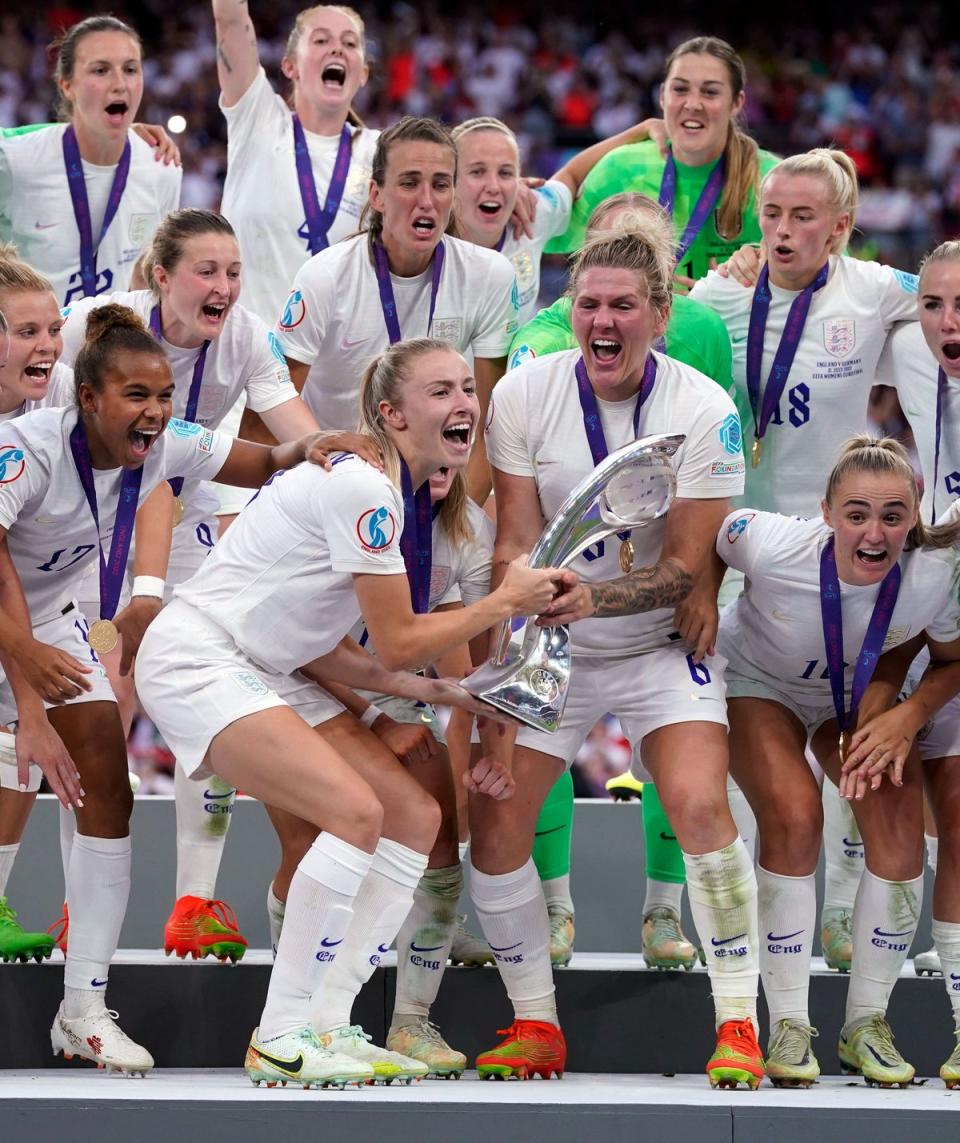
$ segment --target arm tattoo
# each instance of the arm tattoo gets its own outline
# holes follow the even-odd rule
[[[673,606],[682,601],[689,593],[692,587],[692,577],[682,564],[670,557],[651,567],[639,568],[623,578],[589,586],[597,617],[611,617],[635,614]]]
[[[233,69],[224,51],[222,44],[218,43],[217,48],[217,53],[225,72],[228,74],[232,74]]]

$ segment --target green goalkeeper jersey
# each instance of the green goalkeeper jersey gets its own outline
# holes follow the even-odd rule
[[[581,186],[567,232],[547,245],[546,253],[562,253],[574,251],[582,245],[587,222],[594,208],[607,198],[622,192],[640,192],[658,202],[665,161],[655,141],[647,140],[639,143],[624,145],[610,152],[595,165]],[[716,265],[725,262],[741,245],[760,242],[761,237],[755,200],[743,205],[740,233],[731,239],[722,238],[716,230],[716,210],[708,218],[677,268],[678,273],[694,279],[704,278],[715,259]],[[691,167],[676,161],[677,181],[674,210],[674,222],[678,238],[682,233],[715,164]],[[760,179],[780,160],[774,155],[762,149],[759,153]]]

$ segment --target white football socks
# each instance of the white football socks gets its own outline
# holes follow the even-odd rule
[[[397,936],[397,987],[394,1008],[394,1022],[400,1014],[427,1017],[438,992],[455,932],[458,902],[463,886],[462,867],[458,864],[451,867],[426,870],[414,892],[412,906]]]
[[[333,964],[343,943],[352,915],[352,905],[372,864],[374,856],[328,833],[322,833],[303,857],[291,880],[287,911],[269,983],[266,1001],[259,1027],[259,1039],[266,1040],[297,1030],[307,1024],[310,999]]]
[[[122,838],[100,838],[76,833],[73,839],[67,885],[67,895],[70,907],[69,946],[64,973],[66,1018],[74,1018],[103,1008],[110,962],[116,950],[129,896],[131,868],[131,844],[129,835]]]
[[[845,910],[852,913],[864,867],[864,845],[849,801],[840,797],[837,787],[828,779],[824,779],[822,793],[824,820],[823,843],[824,847],[825,869],[823,912],[830,910]]]
[[[195,781],[188,777],[180,766],[175,766],[175,788],[177,852],[176,899],[188,895],[206,899],[216,898],[215,888],[227,832],[229,828],[237,790],[214,774],[204,781]]]
[[[67,809],[60,803],[58,807],[59,815],[59,838],[65,891],[64,895],[66,901],[66,887],[68,882],[71,853],[76,830],[76,820],[74,812]]]
[[[757,882],[752,862],[744,842],[738,836],[734,842],[720,850],[700,855],[684,854],[691,911],[706,955],[718,1028],[725,1021],[750,1019],[757,1025],[756,1009],[759,974],[757,908]]]
[[[275,960],[285,913],[286,903],[276,898],[272,881],[267,890],[267,907],[272,953]]]
[[[353,917],[335,964],[312,999],[310,1007],[310,1023],[316,1032],[323,1033],[348,1026],[354,1001],[363,985],[371,976],[390,946],[411,908],[415,890],[427,867],[428,855],[419,853],[393,840],[382,838],[377,846],[369,873],[354,902]]]
[[[5,896],[7,884],[15,862],[16,856],[20,847],[19,843],[0,846],[0,897]]]
[[[937,871],[938,853],[938,836],[933,836],[925,833],[925,843],[927,862],[929,867],[935,875]]]
[[[877,877],[865,868],[853,911],[853,956],[846,1005],[845,1024],[875,1015],[885,1015],[891,991],[897,980],[915,934],[922,903],[923,875],[907,881],[888,881]]]
[[[572,914],[574,909],[570,886],[570,872],[542,882],[544,897],[548,910],[552,905],[563,907]]]
[[[780,1020],[790,1019],[809,1025],[809,985],[813,935],[816,923],[816,898],[815,875],[795,877],[771,873],[759,865],[756,870],[758,889],[758,913],[760,940],[760,973],[769,1012],[769,1020],[771,1031]]]
[[[675,883],[662,881],[647,877],[646,882],[646,893],[643,908],[644,917],[654,909],[659,907],[672,909],[678,917],[681,915],[682,897],[685,886],[684,882]]]
[[[732,777],[728,775],[727,782],[727,792],[729,808],[739,834],[745,845],[751,861],[755,860],[756,852],[757,826],[755,817],[746,797],[736,784]]]
[[[553,978],[549,954],[549,921],[541,884],[534,862],[531,857],[522,867],[508,874],[488,875],[470,866],[470,885],[472,900],[485,937],[492,950],[509,998],[512,1002],[516,1018],[543,1021],[558,1025]]]
[[[960,923],[945,922],[934,919],[932,923],[932,930],[935,946],[940,958],[943,977],[951,1007],[956,1034],[960,1036]]]

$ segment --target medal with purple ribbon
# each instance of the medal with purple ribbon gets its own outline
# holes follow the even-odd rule
[[[813,281],[796,296],[791,305],[761,401],[761,377],[766,323],[771,302],[768,267],[763,267],[758,278],[751,307],[746,354],[746,371],[748,394],[754,421],[754,440],[751,447],[751,464],[755,469],[760,463],[762,452],[762,442],[770,420],[779,403],[793,364],[814,294],[826,284],[829,275],[830,265],[829,260],[821,267]]]
[[[599,465],[609,453],[600,416],[598,403],[581,355],[574,368],[585,430],[594,465]],[[633,414],[634,439],[639,438],[641,409],[653,391],[657,372],[656,359],[648,354]],[[621,542],[619,554],[621,570],[628,575],[632,569],[635,553],[630,530],[616,533]]]
[[[400,540],[400,549],[403,557],[410,586],[414,611],[418,614],[425,614],[429,611],[430,589],[432,565],[432,530],[433,514],[429,478],[414,492],[410,471],[401,457],[401,486],[404,508],[404,524]]]
[[[716,162],[696,203],[677,245],[676,258],[677,263],[681,262],[689,249],[695,242],[707,219],[717,206],[723,192],[725,175],[725,159],[722,155]],[[677,174],[676,164],[671,148],[667,157],[659,191],[658,201],[661,207],[673,218],[676,194]]]
[[[131,145],[127,138],[114,174],[99,235],[94,243],[89,203],[85,184],[82,160],[73,125],[67,127],[62,139],[62,147],[70,196],[76,223],[80,238],[80,277],[84,296],[94,296],[97,292],[97,254],[101,243],[118,210],[128,177],[131,158]]]
[[[402,339],[395,299],[386,251],[379,239],[373,242],[373,257],[381,304],[390,344],[394,344]],[[426,336],[430,336],[441,277],[445,252],[442,240],[434,250],[431,260],[431,293]]]
[[[340,134],[338,149],[324,205],[321,209],[305,133],[298,115],[294,112],[292,116],[295,160],[299,189],[306,222],[308,246],[311,256],[328,247],[328,235],[338,213],[349,171],[352,154],[352,134],[345,123]]]
[[[193,373],[183,420],[192,423],[196,422],[206,357],[211,341],[204,340],[194,365]],[[173,526],[176,527],[182,520],[184,513],[184,506],[180,496],[184,481],[184,477],[173,477],[168,482],[174,495],[173,518]],[[149,321],[150,330],[158,341],[163,341],[160,306],[156,304],[151,311]]]
[[[894,565],[883,579],[854,668],[849,709],[846,707],[841,589],[836,563],[834,537],[830,536],[820,556],[820,591],[822,624],[826,659],[834,706],[840,731],[839,746],[841,762],[845,761],[849,739],[863,695],[872,677],[890,625],[901,582],[901,570],[899,564]]]
[[[115,648],[119,640],[119,632],[113,622],[126,574],[127,562],[133,535],[143,471],[142,467],[124,470],[121,480],[109,556],[105,559],[102,545],[100,522],[93,468],[86,432],[82,419],[78,421],[70,433],[69,442],[76,469],[97,530],[99,552],[100,618],[89,626],[88,643],[97,654],[108,653]]]

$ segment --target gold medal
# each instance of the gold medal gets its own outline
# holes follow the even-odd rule
[[[754,438],[751,448],[751,466],[756,469],[760,463],[762,455],[762,441],[758,438]]]
[[[183,502],[179,496],[173,497],[173,505],[172,526],[175,528],[180,524],[184,516],[185,510]]]
[[[109,653],[115,649],[119,641],[119,632],[112,621],[100,619],[91,624],[88,633],[88,641],[91,648],[99,655]]]
[[[839,757],[842,766],[846,761],[848,746],[848,736],[845,731],[841,731],[839,738]]]
[[[635,549],[631,539],[628,538],[621,541],[619,552],[619,562],[622,570],[625,575],[632,571],[635,557]]]

